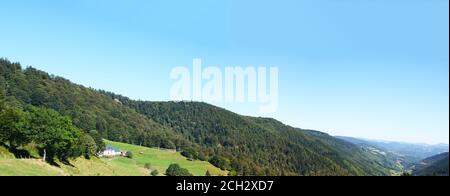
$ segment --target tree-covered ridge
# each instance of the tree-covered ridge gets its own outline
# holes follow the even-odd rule
[[[151,120],[105,95],[104,95],[93,89],[74,84],[63,78],[51,75],[35,69],[31,67],[24,69],[17,63],[10,63],[8,60],[0,59],[0,95],[6,96],[6,99],[18,106],[29,104],[49,108],[55,110],[63,115],[71,117],[73,124],[80,129],[85,130],[96,130],[100,133],[102,137],[116,141],[142,145],[146,146],[168,148],[174,149],[188,144],[181,137],[177,137],[172,131]]]
[[[152,147],[160,147],[180,150],[184,156],[193,159],[206,160],[219,167],[230,171],[230,175],[385,175],[389,173],[385,169],[365,157],[364,151],[351,144],[319,132],[298,129],[290,127],[272,119],[245,117],[205,103],[185,102],[154,102],[134,101],[122,96],[107,92],[93,89],[74,84],[64,78],[53,76],[30,67],[25,69],[21,68],[20,64],[1,59],[0,64],[0,95],[4,97],[11,106],[24,107],[29,105],[52,109],[64,116],[69,116],[72,120],[74,126],[81,131],[87,133],[91,130],[96,130],[101,137],[115,141]]]
[[[108,94],[113,98],[117,99],[158,122],[173,129],[191,141],[202,146],[201,150],[193,151],[189,156],[196,158],[205,158],[217,166],[235,172],[240,175],[369,175],[389,175],[389,170],[379,165],[368,158],[364,158],[367,154],[354,145],[320,132],[293,128],[285,125],[273,119],[248,117],[239,115],[205,103],[187,102],[154,102],[134,101],[118,95]]]

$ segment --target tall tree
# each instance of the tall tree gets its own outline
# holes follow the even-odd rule
[[[192,176],[192,174],[186,169],[179,166],[181,165],[177,164],[171,164],[166,171],[166,175],[169,176]]]
[[[97,146],[95,140],[89,135],[90,134],[82,133],[77,144],[79,148],[81,153],[85,158],[89,159],[93,156],[96,156],[97,150]],[[75,156],[77,152],[78,151],[74,151]]]
[[[46,160],[52,161],[55,155],[56,156],[61,159],[65,160],[71,157],[76,156],[77,153],[73,153],[81,133],[77,128],[73,126],[71,120],[67,117],[63,117],[55,111],[50,109],[32,107],[30,110],[30,119],[29,128],[32,133],[32,138],[43,150],[43,159]]]
[[[87,133],[91,136],[95,143],[97,148],[97,151],[101,151],[105,149],[106,148],[106,144],[105,144],[101,135],[97,130],[92,130]]]
[[[0,101],[0,142],[4,143],[8,143],[10,147],[14,149],[21,145],[25,144],[29,142],[29,133],[27,132],[26,125],[27,122],[25,118],[26,114],[18,109],[6,106],[6,104],[2,101]]]

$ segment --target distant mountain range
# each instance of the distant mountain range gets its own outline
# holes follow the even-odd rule
[[[386,141],[375,140],[355,138],[351,137],[338,136],[336,137],[355,144],[360,145],[362,144],[372,146],[380,149],[384,151],[403,156],[407,156],[414,160],[418,161],[428,157],[432,156],[449,151],[449,144],[438,144],[434,145],[426,144],[408,143],[404,142]]]
[[[449,160],[448,157],[449,145],[445,144],[430,145],[428,144],[416,144],[400,142],[382,141],[372,140],[338,136],[337,138],[350,142],[371,153],[380,159],[384,161],[386,166],[400,166],[393,169],[400,169],[404,172],[409,172],[413,175],[421,176],[423,175],[427,176],[432,175],[448,175]],[[395,163],[399,163],[399,165],[393,164]]]
[[[23,70],[19,63],[13,63],[0,58],[0,98],[10,107],[22,108],[28,105],[51,109],[70,118],[74,125],[81,130],[96,130],[105,139],[144,146],[178,150],[188,159],[207,161],[222,169],[229,171],[229,175],[393,175],[401,173],[412,160],[442,152],[445,147],[429,147],[378,142],[342,137],[337,138],[321,132],[290,127],[274,119],[243,116],[206,103],[192,102],[156,102],[132,100],[124,96],[75,84],[66,79],[30,67]]]

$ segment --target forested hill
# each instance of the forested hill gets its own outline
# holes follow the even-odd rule
[[[178,146],[188,145],[186,141],[180,137],[170,129],[159,124],[114,100],[107,96],[92,89],[77,85],[61,77],[50,75],[45,72],[30,67],[23,70],[19,63],[11,63],[5,59],[0,59],[0,96],[6,96],[7,103],[20,107],[30,104],[36,106],[54,109],[63,115],[70,116],[74,124],[79,128],[83,130],[98,130],[104,137],[115,141],[140,144],[147,146],[153,146],[165,148],[174,148]]]
[[[51,75],[33,68],[22,69],[19,64],[0,59],[0,96],[12,107],[22,107],[30,105],[52,109],[63,115],[70,117],[76,127],[82,130],[97,130],[104,138],[116,141],[152,147],[160,147],[180,150],[184,156],[194,159],[206,160],[217,166],[230,171],[230,175],[389,175],[390,171],[375,161],[357,146],[320,132],[299,129],[287,126],[273,119],[258,118],[242,116],[208,104],[191,102],[151,102],[135,101],[115,94],[88,88],[74,84],[63,78]]]
[[[160,123],[165,126],[170,127],[184,137],[202,147],[200,151],[193,153],[192,157],[203,157],[212,154],[225,158],[217,166],[227,169],[237,169],[244,174],[275,174],[328,175],[389,175],[391,171],[375,161],[365,152],[354,145],[321,132],[299,129],[285,125],[274,119],[242,116],[205,103],[191,102],[156,102],[134,101],[121,96],[108,93],[113,99],[118,99],[126,105]],[[270,169],[275,167],[275,171]],[[282,169],[289,168],[289,170]]]
[[[420,176],[449,176],[449,154],[447,151],[446,153],[442,153],[431,157],[429,157],[417,163],[412,166],[413,174],[413,175]]]

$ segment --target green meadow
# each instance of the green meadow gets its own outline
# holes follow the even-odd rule
[[[105,141],[106,144],[117,148],[123,151],[131,151],[133,154],[133,158],[131,159],[123,157],[119,157],[108,159],[104,159],[105,161],[114,166],[124,168],[128,168],[132,170],[140,169],[145,168],[146,165],[150,167],[149,171],[150,170],[158,170],[161,174],[167,169],[170,164],[175,163],[179,164],[180,166],[189,170],[189,172],[196,176],[201,176],[205,175],[208,169],[212,175],[227,175],[227,172],[223,171],[207,162],[203,161],[191,161],[184,157],[178,152],[171,150],[165,150],[152,148],[148,148],[139,146],[121,143],[109,141]]]

